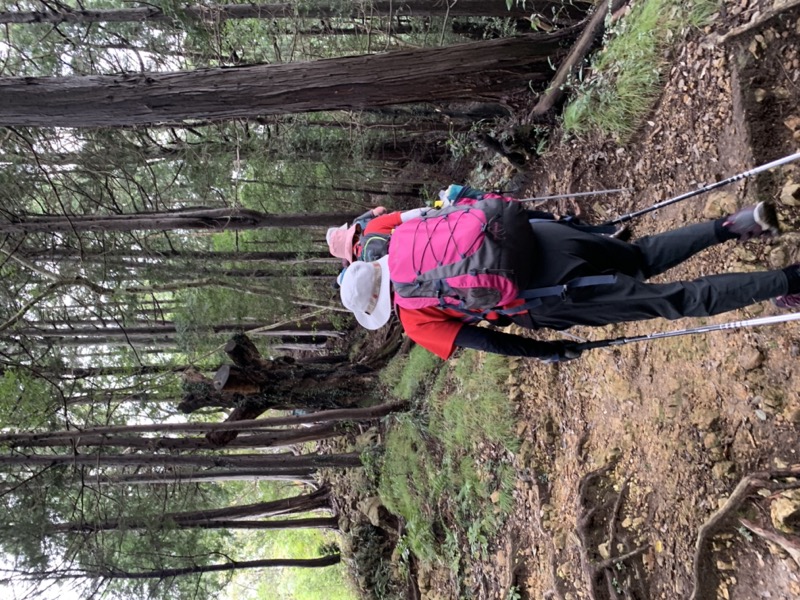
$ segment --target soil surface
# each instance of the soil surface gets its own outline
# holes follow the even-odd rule
[[[475,598],[585,598],[689,599],[696,584],[692,569],[698,532],[745,475],[800,463],[800,325],[790,324],[662,339],[587,352],[577,361],[551,366],[520,359],[509,392],[519,405],[523,447],[516,457],[519,474],[514,515],[496,541],[490,560],[472,567]],[[791,7],[768,19],[781,0],[729,0],[712,27],[694,33],[671,54],[663,95],[637,137],[623,144],[611,139],[570,140],[554,146],[528,176],[527,196],[624,187],[632,191],[579,203],[584,216],[596,221],[632,211],[800,151],[800,9]],[[662,280],[686,279],[712,273],[782,267],[800,260],[800,198],[800,161],[635,219],[634,238],[721,215],[761,199],[775,202],[785,232],[777,238],[713,247],[671,271]],[[743,501],[699,552],[699,597],[738,600],[800,598],[800,566],[780,547],[749,531],[737,519],[743,515],[766,528],[786,525],[775,506],[800,507],[791,494],[763,492]],[[572,328],[568,334],[590,339],[634,335],[699,326],[698,320],[639,322],[600,329]],[[780,313],[779,309],[765,303],[703,322],[716,323]],[[603,567],[603,560],[630,552],[632,558]],[[428,592],[427,597],[452,598],[446,586]],[[570,205],[552,205],[554,212],[566,212]]]

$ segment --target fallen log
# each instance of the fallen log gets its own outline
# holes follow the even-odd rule
[[[551,111],[564,94],[568,80],[575,70],[578,64],[583,60],[595,42],[602,34],[605,28],[605,20],[609,10],[609,0],[603,0],[595,9],[581,35],[572,47],[566,58],[561,64],[546,91],[542,95],[528,117],[532,120],[539,120]],[[626,0],[611,0],[610,10],[612,14],[618,10],[625,4]]]

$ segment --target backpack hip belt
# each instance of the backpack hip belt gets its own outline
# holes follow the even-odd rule
[[[440,307],[457,311],[468,316],[485,319],[491,313],[507,316],[514,315],[537,307],[542,304],[542,298],[551,297],[558,297],[561,301],[566,300],[571,290],[578,288],[614,284],[617,280],[617,275],[596,275],[579,277],[559,285],[522,290],[517,297],[526,301],[522,304],[507,308],[494,308],[480,312],[469,310],[459,306],[445,303],[440,297]]]
[[[522,290],[518,297],[527,301],[521,305],[506,309],[494,310],[500,314],[509,315],[532,309],[542,304],[542,299],[549,297],[559,297],[562,301],[566,300],[571,290],[579,288],[614,284],[617,280],[617,275],[598,275],[594,276],[584,276],[573,279],[563,284],[552,286]]]

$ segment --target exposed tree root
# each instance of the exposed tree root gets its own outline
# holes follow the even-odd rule
[[[779,533],[773,527],[767,528],[761,527],[746,519],[742,518],[738,520],[742,525],[755,534],[776,545],[786,552],[800,568],[800,538]]]
[[[589,494],[597,481],[614,466],[609,464],[588,474],[581,480],[578,497],[579,519],[577,525],[577,533],[581,543],[580,549],[582,570],[588,586],[589,600],[618,599],[632,599],[640,597],[632,587],[635,569],[625,570],[624,563],[641,555],[649,549],[649,543],[629,551],[616,554],[618,545],[622,545],[617,539],[616,527],[621,507],[629,482],[629,478],[625,479],[620,486],[618,494],[614,497],[601,501],[602,493],[597,494],[599,500],[593,504]],[[611,509],[607,511],[606,541],[609,557],[596,562],[590,555],[590,550],[598,545],[592,539],[592,531],[597,529],[596,522],[605,509]]]
[[[409,563],[409,570],[406,576],[406,600],[421,600],[421,594],[418,583],[418,561],[412,554]]]
[[[544,600],[565,600],[558,585],[556,554],[551,536],[547,535],[544,530],[541,519],[541,508],[543,503],[538,484],[535,480],[532,483],[532,490],[534,491],[535,501],[534,521],[536,528],[536,534],[543,543],[548,545],[547,557],[548,555],[549,568],[553,584],[553,587],[545,592],[544,596]]]
[[[695,545],[695,551],[693,563],[693,590],[690,600],[716,599],[716,578],[708,576],[713,571],[710,555],[706,550],[711,537],[721,529],[731,518],[748,498],[761,489],[775,491],[800,488],[800,481],[785,481],[786,479],[800,477],[800,465],[791,468],[753,473],[743,478],[733,491],[724,505],[713,514],[699,530]],[[761,528],[762,533],[768,531]],[[763,535],[755,531],[759,535]]]

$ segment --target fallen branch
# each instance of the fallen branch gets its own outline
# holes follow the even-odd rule
[[[604,31],[605,19],[609,11],[609,0],[603,0],[596,8],[580,36],[573,46],[567,57],[559,67],[548,88],[538,101],[528,117],[532,119],[543,116],[549,112],[564,94],[566,82],[577,66],[584,58],[596,40]],[[611,0],[611,13],[620,8],[625,0]]]

